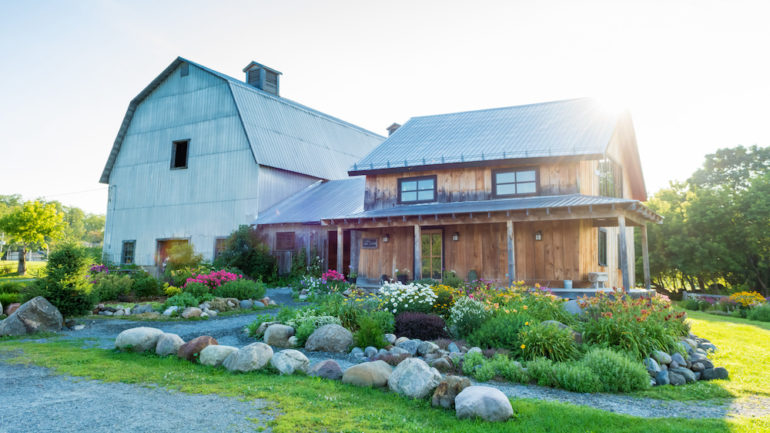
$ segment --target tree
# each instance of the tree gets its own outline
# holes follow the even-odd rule
[[[0,218],[0,229],[10,236],[12,242],[20,246],[18,265],[18,274],[23,276],[26,272],[25,256],[28,247],[48,248],[48,241],[59,238],[62,234],[63,228],[63,215],[58,212],[55,205],[38,201],[29,201]]]

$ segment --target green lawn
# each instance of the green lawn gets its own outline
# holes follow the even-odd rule
[[[16,272],[17,268],[17,261],[0,260],[0,282],[4,281],[21,280],[30,280],[42,275],[47,262],[26,262],[27,270],[26,274],[21,276]],[[4,271],[11,270],[8,274]]]

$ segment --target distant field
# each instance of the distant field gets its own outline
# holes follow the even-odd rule
[[[27,268],[27,272],[24,276],[19,276],[16,271],[17,269],[17,261],[0,260],[0,281],[9,280],[14,280],[33,279],[42,275],[47,262],[42,262],[38,261],[26,263]]]

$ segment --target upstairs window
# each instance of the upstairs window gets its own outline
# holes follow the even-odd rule
[[[136,240],[131,240],[129,241],[123,241],[122,245],[121,264],[134,264],[135,248]]]
[[[607,230],[604,228],[598,228],[598,265],[606,267],[607,265]]]
[[[599,162],[598,174],[599,182],[600,196],[623,198],[622,168],[620,165],[609,159],[605,159],[600,161]]]
[[[182,140],[178,141],[173,141],[172,146],[171,169],[186,169],[188,166],[188,160],[189,140]]]
[[[493,185],[494,187],[493,194],[498,197],[523,196],[537,194],[537,168],[525,168],[523,169],[510,169],[498,170],[493,172]]]
[[[405,204],[434,202],[436,199],[436,176],[429,176],[398,179],[398,201]]]

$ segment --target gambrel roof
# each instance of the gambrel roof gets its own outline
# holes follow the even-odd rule
[[[385,137],[285,98],[268,93],[234,78],[183,58],[178,57],[140,93],[130,103],[100,179],[100,183],[109,183],[109,178],[134,113],[141,102],[183,63],[199,68],[227,82],[256,162],[260,164],[324,179],[338,179],[347,177],[346,170],[362,156],[382,142]]]

